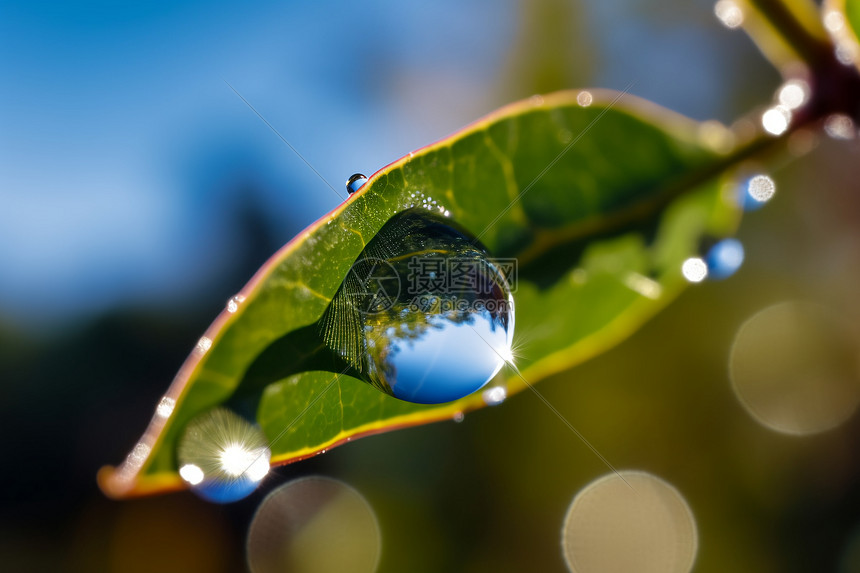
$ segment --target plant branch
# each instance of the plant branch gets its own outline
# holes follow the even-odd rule
[[[761,15],[773,35],[777,37],[791,49],[804,63],[812,69],[819,67],[824,61],[833,59],[833,48],[817,16],[818,10],[816,6],[807,0],[747,0],[748,4]],[[806,12],[813,17],[801,18],[799,12]]]

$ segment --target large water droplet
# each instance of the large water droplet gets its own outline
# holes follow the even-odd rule
[[[322,339],[367,381],[379,389],[403,400],[420,403],[441,403],[455,400],[479,390],[500,370],[510,354],[514,325],[513,300],[509,284],[496,261],[491,260],[487,251],[468,231],[448,219],[422,208],[414,208],[400,213],[391,218],[358,257],[320,322]]]
[[[177,452],[180,476],[191,486],[192,491],[211,502],[226,503],[241,499],[253,492],[268,472],[271,453],[264,435],[259,428],[227,409],[216,408],[195,417],[187,424],[179,441]]]
[[[347,180],[346,185],[347,190],[349,194],[354,193],[359,190],[362,185],[367,181],[367,177],[360,173],[355,173]]]

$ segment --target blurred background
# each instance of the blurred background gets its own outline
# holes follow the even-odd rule
[[[146,426],[154,406],[190,349],[227,300],[280,245],[341,201],[230,89],[228,81],[338,190],[354,171],[369,173],[510,101],[567,87],[623,88],[696,119],[729,122],[770,100],[781,79],[742,32],[722,27],[709,0],[513,1],[441,0],[425,6],[391,2],[156,2],[119,6],[106,2],[0,2],[0,428],[5,459],[0,509],[0,563],[8,571],[240,571],[246,568],[245,541],[251,517],[268,490],[298,476],[323,474],[359,490],[377,515],[382,541],[381,571],[565,571],[560,541],[565,512],[579,490],[610,470],[532,394],[467,415],[462,423],[441,423],[360,440],[303,463],[277,468],[259,491],[236,505],[214,506],[185,493],[125,502],[108,501],[95,486],[98,467],[120,462]],[[769,171],[778,193],[767,207],[746,217],[739,233],[748,254],[743,268],[733,279],[693,286],[673,305],[625,343],[590,363],[541,382],[541,391],[616,468],[648,471],[677,487],[691,508],[700,535],[696,571],[860,571],[860,420],[850,407],[824,431],[805,436],[766,428],[730,381],[731,347],[744,323],[763,309],[785,301],[810,301],[839,319],[839,341],[855,356],[860,312],[860,207],[856,142],[820,140],[810,154]],[[858,385],[854,369],[838,401],[854,406]]]

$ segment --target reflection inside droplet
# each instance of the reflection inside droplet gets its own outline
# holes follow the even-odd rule
[[[719,0],[714,7],[714,12],[718,19],[727,27],[733,29],[739,27],[744,22],[744,15],[739,5],[733,0]]]
[[[399,333],[389,330],[386,324],[376,326],[369,335],[379,341],[384,341],[385,347],[378,352],[372,352],[372,372],[387,382],[395,396],[404,400],[423,403],[435,403],[452,401],[473,392],[481,387],[500,370],[504,363],[499,351],[508,347],[508,334],[496,315],[485,310],[469,314],[425,314],[421,327],[408,326]]]
[[[727,238],[716,243],[708,252],[706,258],[706,262],[708,269],[708,277],[719,280],[725,279],[735,274],[742,264],[744,260],[744,249],[742,243],[736,239],[732,238]]]
[[[769,428],[782,433],[798,435],[812,434],[836,427],[852,415],[860,402],[860,383],[858,383],[854,348],[836,317],[818,304],[801,302],[786,302],[764,309],[747,321],[738,331],[731,351],[730,376],[736,396],[756,421]]]
[[[307,477],[287,483],[270,493],[259,507],[250,526],[247,542],[248,565],[252,573],[340,573],[344,572],[371,573],[377,569],[381,552],[381,536],[375,514],[362,495],[342,482],[322,477]]]
[[[180,477],[189,484],[194,492],[208,500],[221,503],[236,501],[252,493],[268,472],[271,453],[266,440],[259,428],[227,409],[216,408],[195,417],[187,424],[179,440],[177,451]]]
[[[692,570],[697,551],[698,539],[694,517],[687,503],[674,487],[656,476],[641,471],[623,471],[618,474],[610,474],[593,481],[577,494],[567,511],[562,532],[562,549],[568,569],[575,573],[630,572],[645,573],[686,573]]]
[[[420,403],[439,403],[453,401],[480,389],[501,369],[510,354],[514,325],[513,298],[500,264],[490,259],[485,248],[466,230],[440,215],[416,207],[394,216],[369,243],[351,269],[320,322],[324,342],[348,362],[372,385],[403,400]]]
[[[707,265],[703,259],[699,257],[693,257],[685,260],[682,265],[681,269],[682,273],[686,280],[692,283],[697,283],[702,281],[708,276],[708,269]]]

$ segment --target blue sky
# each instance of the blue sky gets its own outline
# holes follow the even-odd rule
[[[146,3],[70,2],[0,3],[0,322],[37,325],[62,323],[128,301],[156,302],[170,296],[191,296],[224,267],[223,254],[233,239],[229,226],[237,181],[252,181],[282,241],[335,206],[339,200],[225,85],[227,80],[271,122],[339,192],[352,171],[372,172],[409,151],[441,137],[502,104],[497,88],[517,32],[519,6],[514,2],[444,0],[422,7],[391,2],[259,2],[251,5],[223,2],[156,2]],[[611,31],[588,38],[597,61],[590,84],[618,88],[635,79],[634,92],[700,118],[727,116],[725,74],[735,52],[715,53],[738,42],[714,23],[709,2],[697,2],[678,17],[701,19],[702,29],[656,15],[648,1],[586,3],[590,29]]]

